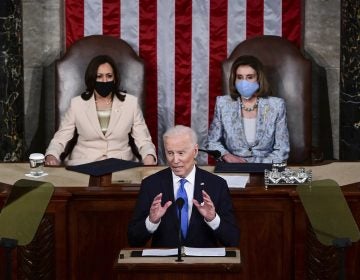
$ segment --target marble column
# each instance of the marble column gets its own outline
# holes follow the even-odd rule
[[[23,70],[22,47],[22,28],[21,5],[21,0],[1,0],[0,3],[0,161],[10,162],[23,160],[24,147],[23,144],[23,136],[24,108],[23,93],[24,89],[23,84]]]
[[[359,0],[342,0],[341,37],[341,50],[340,73],[340,160],[360,160],[360,51],[359,47],[360,41],[360,17],[360,4]]]

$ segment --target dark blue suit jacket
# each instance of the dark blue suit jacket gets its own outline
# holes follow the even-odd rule
[[[139,247],[145,246],[148,240],[152,237],[152,247],[178,247],[178,224],[177,209],[174,200],[174,195],[171,169],[168,168],[148,177],[143,180],[134,213],[128,228],[128,239],[130,246]],[[220,217],[221,221],[219,227],[214,231],[208,226],[195,206],[193,206],[187,236],[183,243],[184,246],[195,247],[238,246],[240,236],[238,227],[234,216],[231,198],[226,181],[220,177],[196,167],[194,193],[194,198],[202,203],[202,190],[206,191],[212,199],[217,213]],[[162,205],[169,201],[174,201],[162,218],[158,229],[151,235],[147,230],[145,224],[145,220],[149,214],[150,207],[155,196],[163,192],[162,201]]]

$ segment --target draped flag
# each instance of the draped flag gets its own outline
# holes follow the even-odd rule
[[[282,36],[300,47],[302,40],[302,0],[65,0],[65,34],[67,47],[81,37],[97,34],[111,35],[126,40],[146,63],[146,111],[144,115],[154,142],[158,146],[160,162],[164,157],[162,150],[162,135],[168,127],[178,124],[190,125],[198,134],[200,147],[205,147],[209,124],[212,119],[216,96],[223,94],[221,87],[221,62],[227,58],[236,45],[245,39],[264,34]],[[199,163],[207,163],[207,155],[201,155]]]

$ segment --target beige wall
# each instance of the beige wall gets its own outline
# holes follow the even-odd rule
[[[54,123],[54,115],[53,111],[54,101],[54,86],[53,63],[60,55],[62,48],[62,4],[65,0],[23,0],[24,67],[25,83],[25,133],[26,142],[29,148],[37,132],[41,101],[46,102],[45,111],[40,112],[46,115],[46,122],[50,124]],[[325,68],[327,76],[328,93],[331,107],[331,120],[333,131],[334,157],[338,159],[339,125],[339,93],[340,59],[340,0],[305,0],[305,15],[304,50],[321,66]],[[48,124],[44,133],[41,137],[47,143],[54,133],[54,127]]]

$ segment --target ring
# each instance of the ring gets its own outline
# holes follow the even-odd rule
[[[200,203],[200,206],[203,207],[204,206],[204,202]]]

